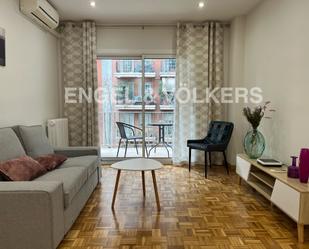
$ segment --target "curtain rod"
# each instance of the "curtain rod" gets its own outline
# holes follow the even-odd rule
[[[167,23],[159,24],[108,24],[100,23],[96,23],[97,26],[110,27],[143,27],[141,26],[150,27],[159,27],[163,26],[174,27],[178,25],[176,24]]]
[[[126,28],[124,27],[133,28],[138,28],[155,27],[177,27],[177,24],[108,24],[96,23],[97,28],[98,27],[115,28]],[[190,23],[198,25],[202,25],[207,22],[212,22],[212,20],[208,20],[203,22],[199,22],[193,23],[195,22],[188,22]],[[230,27],[230,22],[220,22],[226,27]]]
[[[169,27],[176,28],[177,26],[177,24],[136,24],[110,24],[96,23],[97,28],[98,27],[115,28],[135,28],[162,27]],[[207,22],[219,22],[221,21],[211,20],[207,20],[203,22],[182,22],[185,23],[191,23],[197,25],[203,25]],[[77,25],[82,23],[82,21],[62,21],[62,23],[71,22]],[[220,22],[226,27],[230,27],[230,22],[228,22],[224,21],[226,22]],[[182,23],[181,21],[180,23]]]

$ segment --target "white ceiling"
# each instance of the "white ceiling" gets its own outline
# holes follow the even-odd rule
[[[205,0],[205,6],[202,10],[198,8],[198,4],[199,0],[96,0],[96,7],[94,8],[90,7],[90,0],[48,0],[59,12],[62,20],[82,20],[89,19],[94,20],[98,23],[109,24],[171,24],[180,21],[193,21],[216,20],[222,20],[227,21],[237,16],[246,14],[262,0]]]

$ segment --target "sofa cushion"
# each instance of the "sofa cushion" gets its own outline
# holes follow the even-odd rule
[[[52,154],[48,155],[45,155],[37,157],[34,159],[37,161],[48,171],[50,171],[56,168],[62,164],[63,162],[67,160],[67,157],[63,155],[57,154]]]
[[[46,173],[47,171],[45,168],[36,161],[30,157],[26,156],[21,157],[16,159],[13,159],[0,163],[0,173],[2,177],[10,181],[29,181]]]
[[[43,155],[52,154],[55,152],[54,151],[50,144],[46,135],[45,129],[41,126],[37,125],[39,126],[20,126],[19,129],[21,137],[27,153],[30,156],[34,158]]]
[[[87,180],[87,171],[86,169],[79,167],[75,167],[77,168],[72,168],[56,169],[47,173],[44,175],[35,179],[34,181],[49,181],[62,182],[63,184],[64,196],[64,200],[65,208],[67,208],[78,193]]]
[[[8,127],[10,128],[14,131],[21,143],[24,149],[25,149],[25,147],[23,143],[19,128],[19,126],[17,125],[15,126]]]
[[[12,159],[18,158],[26,155],[25,151],[20,141],[13,130],[10,128],[3,128],[1,129],[0,130],[0,161],[6,161]]]
[[[98,162],[99,158],[96,156],[83,156],[79,157],[69,158],[58,168],[60,169],[64,168],[81,167],[87,169],[88,177],[90,177],[97,168],[98,166]]]

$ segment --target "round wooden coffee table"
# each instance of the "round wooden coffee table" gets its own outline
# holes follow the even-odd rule
[[[157,185],[156,181],[155,170],[162,168],[162,164],[156,160],[143,158],[136,158],[138,159],[133,159],[121,161],[111,165],[112,168],[118,170],[116,180],[113,197],[112,204],[112,209],[114,209],[114,206],[116,198],[119,182],[121,171],[141,171],[142,177],[143,196],[145,197],[146,193],[145,182],[145,171],[151,171],[152,175],[153,182],[156,200],[158,210],[160,211],[160,204]]]

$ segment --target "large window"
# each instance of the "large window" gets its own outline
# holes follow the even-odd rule
[[[102,153],[103,157],[116,157],[119,143],[120,135],[119,128],[115,122],[120,122],[137,127],[142,129],[144,122],[145,126],[144,134],[137,130],[135,135],[144,136],[148,150],[159,142],[160,135],[158,125],[164,125],[164,140],[171,146],[173,133],[174,105],[175,77],[176,59],[144,59],[145,73],[144,77],[145,81],[143,89],[142,76],[142,60],[130,59],[99,59],[97,63],[99,84],[102,88],[102,96],[103,102],[99,107],[100,132]],[[166,148],[163,144],[158,144],[155,150],[152,150],[150,157],[165,157],[173,155],[171,147]],[[127,157],[132,157],[141,156],[141,152],[142,140],[137,140],[139,154],[137,154],[133,141],[129,142]],[[124,146],[120,150],[119,157],[124,156]],[[130,129],[125,129],[129,136],[133,135]],[[145,107],[145,115],[143,115],[143,99]]]

